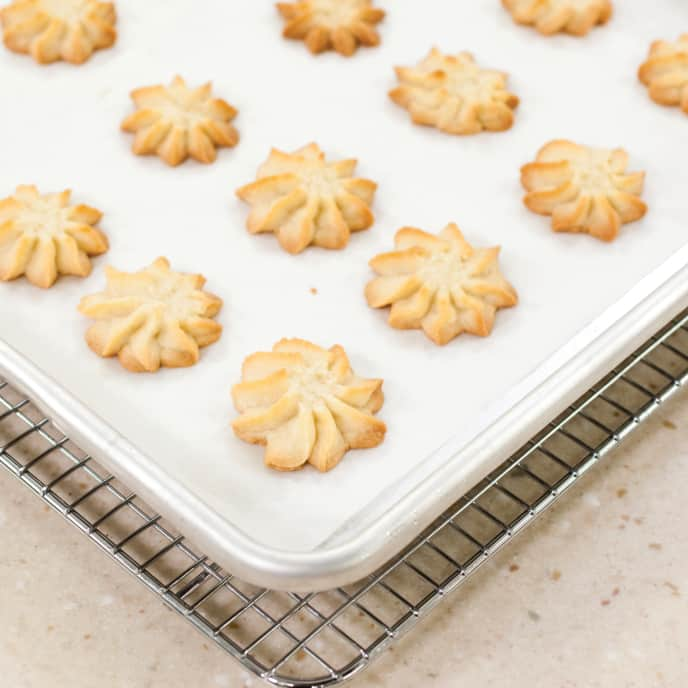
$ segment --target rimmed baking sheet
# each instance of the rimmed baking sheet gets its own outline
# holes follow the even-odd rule
[[[188,524],[221,562],[240,567],[246,577],[276,585],[282,573],[288,585],[325,585],[367,572],[382,544],[399,547],[468,482],[500,461],[507,446],[536,425],[545,410],[520,400],[539,391],[553,412],[601,366],[614,363],[659,318],[686,305],[686,251],[684,151],[688,143],[688,119],[677,110],[654,105],[634,77],[652,39],[673,36],[688,19],[688,9],[675,2],[625,1],[610,24],[584,38],[544,37],[515,25],[499,4],[438,0],[389,6],[381,47],[347,60],[332,54],[313,59],[301,44],[280,40],[280,22],[270,3],[208,1],[202,10],[190,0],[163,3],[118,1],[120,38],[114,50],[98,53],[87,65],[39,67],[25,57],[0,52],[0,79],[3,83],[0,188],[5,196],[19,183],[35,183],[47,191],[72,187],[76,200],[101,208],[112,247],[87,280],[65,279],[45,293],[21,281],[0,285],[0,336],[68,392],[68,396],[1,348],[0,365],[39,388],[104,461],[127,472],[166,516]],[[342,343],[359,375],[385,378],[387,438],[381,448],[353,453],[332,473],[277,474],[263,467],[261,449],[243,444],[231,434],[229,390],[247,353],[267,349],[282,336],[299,336],[327,345]],[[502,270],[520,292],[520,306],[500,313],[490,339],[465,336],[440,349],[418,332],[397,332],[385,325],[386,313],[369,310],[362,296],[371,255],[391,248],[394,231],[404,224],[437,231],[453,219],[476,245],[502,244]],[[224,298],[224,336],[194,368],[136,377],[90,353],[82,339],[87,323],[75,310],[81,296],[101,289],[104,264],[135,270],[165,254],[176,269],[205,273],[209,289]],[[296,258],[281,252],[272,236],[250,237],[244,229],[246,211],[232,193],[250,180],[272,145],[291,150],[313,139],[332,157],[359,157],[359,174],[379,181],[375,227],[354,237],[345,252],[310,250]],[[587,236],[553,235],[546,220],[523,209],[517,171],[548,139],[561,137],[602,146],[624,146],[631,155],[630,170],[647,170],[647,218],[624,228],[616,243],[605,245]],[[510,71],[510,87],[523,100],[512,131],[457,139],[411,125],[405,112],[387,100],[386,91],[394,85],[393,64],[414,64],[434,44],[446,51],[472,50],[481,65]],[[212,78],[216,92],[239,108],[240,145],[207,168],[192,162],[171,170],[156,159],[135,158],[117,124],[130,110],[129,89],[168,80],[177,71],[194,84]],[[426,493],[415,490],[440,469],[453,478]],[[327,552],[347,545],[347,558],[327,559]],[[478,441],[483,450],[469,457],[464,448]],[[72,396],[113,429],[101,427]],[[379,530],[391,513],[396,527]],[[509,410],[508,428],[497,422]]]

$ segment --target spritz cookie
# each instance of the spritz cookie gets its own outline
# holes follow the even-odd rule
[[[611,0],[502,0],[503,5],[511,14],[514,20],[519,24],[532,25],[541,33],[545,35],[550,35],[563,32],[578,36],[584,36],[595,26],[604,24],[612,17],[613,9]]]
[[[514,110],[519,104],[519,98],[507,90],[507,75],[503,72],[483,69],[478,66],[470,53],[464,52],[454,55],[444,55],[434,47],[427,57],[414,68],[397,67],[396,72],[400,85],[389,93],[393,101],[408,110],[413,123],[435,127],[446,133],[459,135],[474,134],[484,131],[503,131],[509,129],[514,121]]]
[[[132,90],[131,97],[137,109],[120,124],[123,131],[135,133],[132,151],[138,155],[156,154],[169,165],[175,166],[185,161],[189,156],[202,163],[212,163],[217,157],[216,149],[220,147],[235,147],[240,135],[231,123],[238,111],[224,100],[212,97],[212,85],[208,83],[196,88],[189,88],[180,76],[176,76],[169,86],[159,85]]]
[[[85,205],[70,205],[71,192],[67,190],[60,193],[40,194],[35,186],[18,186],[14,195],[0,201],[0,280],[7,281],[24,275],[32,284],[44,288],[51,287],[60,275],[88,276],[92,270],[90,258],[108,251],[108,241],[104,233],[96,226],[103,215],[100,211]]]
[[[628,155],[623,149],[603,149],[580,145],[564,140],[555,140],[545,145],[539,152],[535,162],[527,164],[521,168],[521,182],[528,192],[524,198],[525,205],[534,212],[552,216],[552,229],[558,232],[578,232],[587,233],[604,241],[611,241],[617,237],[621,225],[643,218],[648,208],[639,197],[642,192],[645,172],[627,173]]]
[[[237,196],[252,207],[246,224],[250,233],[273,232],[277,237],[281,246],[290,253],[297,254],[310,245],[331,249],[340,249],[347,246],[351,232],[368,229],[374,223],[374,216],[370,208],[377,186],[374,182],[353,176],[358,160],[349,159],[332,162],[326,161],[325,155],[314,142],[290,154],[274,149],[259,170],[256,181],[237,190]]]
[[[657,104],[672,106],[680,106],[684,113],[688,114],[688,34],[682,34],[675,43],[660,40],[652,43],[647,60],[641,66],[638,73],[639,79],[647,88],[650,96]]]
[[[222,300],[202,290],[206,280],[202,275],[173,272],[166,258],[158,258],[149,267],[134,273],[121,272],[110,267],[106,268],[107,287],[103,292],[83,297],[78,310],[84,315],[97,321],[86,333],[86,342],[95,353],[103,357],[117,356],[124,367],[133,372],[155,372],[161,367],[185,367],[193,365],[199,361],[199,349],[215,342],[220,338],[223,327],[213,319],[221,309]]]
[[[14,52],[29,54],[39,63],[46,64],[61,60],[76,64],[84,63],[95,50],[111,47],[116,39],[116,16],[114,3],[95,0],[15,0],[9,5],[0,10],[0,18],[3,28],[3,39],[6,46]]]
[[[352,56],[359,46],[377,46],[381,41],[375,26],[385,17],[385,11],[372,6],[371,0],[301,0],[296,2],[277,2],[278,9],[287,22],[284,29],[283,34],[286,38],[303,40],[310,51],[316,54],[332,49],[345,56]]]
[[[296,470],[309,463],[320,471],[328,471],[335,467],[348,450],[375,447],[384,441],[386,425],[373,415],[383,406],[382,380],[360,378],[353,373],[344,349],[337,345],[328,350],[301,339],[283,339],[274,346],[271,352],[259,352],[246,357],[242,370],[242,382],[232,388],[233,401],[240,416],[231,423],[235,434],[244,441],[265,446],[265,464],[280,471]]]
[[[369,263],[378,276],[367,284],[365,294],[369,305],[374,308],[391,307],[388,322],[392,327],[402,329],[422,329],[435,344],[444,345],[464,332],[485,337],[492,331],[497,309],[516,306],[518,298],[515,290],[500,272],[498,264],[499,248],[474,248],[465,239],[456,224],[451,223],[436,236],[412,227],[401,228],[395,235],[395,251],[377,255]]]

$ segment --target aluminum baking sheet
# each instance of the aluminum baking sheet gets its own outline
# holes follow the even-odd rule
[[[675,0],[625,0],[610,24],[582,39],[563,36],[546,38],[513,23],[498,1],[440,0],[388,4],[382,46],[347,59],[331,53],[314,59],[301,44],[280,39],[281,22],[271,2],[205,0],[202,13],[194,0],[118,0],[119,43],[78,68],[62,64],[44,67],[4,50],[0,53],[2,93],[0,191],[6,196],[18,183],[36,183],[42,190],[74,189],[74,199],[101,208],[112,248],[87,279],[64,279],[47,292],[20,281],[0,285],[1,370],[37,396],[82,442],[223,563],[252,581],[283,588],[325,587],[357,578],[382,561],[545,421],[669,315],[688,305],[685,154],[688,149],[688,119],[680,111],[653,105],[634,75],[652,39],[673,36],[688,23],[688,7]],[[325,345],[344,344],[359,375],[385,378],[386,402],[380,414],[390,429],[382,447],[352,453],[329,475],[309,469],[284,475],[264,468],[261,449],[235,439],[228,424],[234,415],[229,394],[246,354],[266,349],[283,336],[299,336]],[[500,312],[491,338],[462,337],[441,349],[417,332],[398,332],[386,326],[386,312],[369,310],[363,297],[370,257],[391,248],[394,231],[405,224],[437,231],[455,220],[475,245],[502,244],[502,269],[521,294],[518,308]],[[199,366],[136,376],[90,353],[82,338],[88,322],[75,311],[80,297],[102,288],[104,264],[135,270],[164,254],[178,270],[204,272],[210,289],[224,299],[222,340],[204,351]],[[346,251],[309,250],[296,258],[282,252],[272,236],[249,236],[244,228],[246,210],[232,192],[251,180],[272,145],[289,151],[314,140],[332,157],[358,157],[360,175],[379,181],[374,228],[354,236]],[[624,228],[618,241],[608,245],[586,236],[554,235],[545,220],[522,207],[519,169],[549,139],[563,137],[599,146],[624,146],[631,154],[630,170],[646,170],[647,218]],[[434,45],[447,52],[472,51],[481,65],[510,71],[510,87],[523,101],[510,132],[459,138],[415,126],[385,95],[395,82],[392,66],[414,64]],[[176,169],[130,154],[131,139],[117,129],[131,109],[128,93],[133,87],[167,81],[178,72],[193,84],[212,78],[216,93],[239,108],[240,145],[209,167],[190,162]]]

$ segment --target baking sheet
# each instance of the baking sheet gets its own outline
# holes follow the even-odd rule
[[[652,39],[674,35],[688,20],[688,8],[673,0],[624,2],[609,25],[584,38],[546,38],[514,25],[499,3],[441,0],[388,5],[381,49],[363,51],[348,61],[336,55],[310,56],[302,45],[279,39],[281,24],[271,2],[205,0],[202,13],[197,2],[118,0],[120,41],[79,68],[61,64],[41,69],[25,57],[0,52],[0,80],[2,84],[0,189],[5,196],[19,183],[36,183],[42,190],[74,189],[74,199],[101,208],[112,248],[87,280],[65,279],[45,293],[22,281],[0,285],[0,336],[42,368],[217,514],[264,546],[294,553],[361,532],[448,457],[438,447],[460,448],[503,409],[499,401],[535,388],[550,369],[541,365],[686,243],[685,155],[688,143],[688,119],[677,110],[654,106],[634,77]],[[269,347],[283,336],[299,336],[325,345],[344,344],[358,375],[385,378],[386,403],[380,414],[390,429],[380,448],[351,453],[333,473],[275,474],[262,466],[262,450],[234,439],[228,424],[234,413],[228,393],[246,354]],[[404,224],[435,232],[455,220],[473,244],[502,244],[502,270],[520,292],[520,306],[499,313],[493,335],[486,340],[465,336],[440,349],[418,332],[397,332],[385,325],[386,312],[369,310],[363,298],[370,256],[391,248],[393,233]],[[88,322],[75,311],[80,296],[102,289],[104,264],[136,270],[164,254],[175,269],[205,273],[209,289],[224,298],[222,340],[204,351],[199,366],[136,377],[90,353],[82,339]],[[359,174],[379,182],[373,229],[355,236],[344,252],[309,251],[295,258],[281,251],[272,236],[249,237],[244,228],[247,209],[234,198],[234,189],[250,181],[272,145],[289,151],[313,140],[332,157],[359,157]],[[608,246],[588,237],[552,234],[547,221],[523,209],[517,171],[548,139],[561,137],[601,146],[623,145],[631,155],[631,170],[647,170],[647,218],[624,228],[620,239]],[[395,83],[392,66],[415,64],[433,44],[445,51],[471,50],[481,65],[510,71],[510,87],[522,100],[512,131],[458,139],[410,124],[407,113],[390,102],[385,94]],[[169,80],[177,71],[193,84],[212,78],[216,93],[239,108],[240,145],[207,167],[190,162],[177,169],[129,153],[130,137],[117,131],[120,120],[130,112],[129,89]]]

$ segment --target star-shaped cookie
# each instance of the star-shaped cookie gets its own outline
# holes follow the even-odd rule
[[[377,46],[381,40],[375,26],[385,17],[385,12],[373,6],[371,0],[300,0],[296,2],[281,2],[276,4],[278,9],[287,22],[284,29],[283,34],[286,38],[303,40],[313,54],[317,54],[332,48],[344,56],[352,56],[360,45],[367,46]]]
[[[176,76],[169,86],[160,85],[136,89],[130,95],[138,109],[121,123],[123,131],[135,133],[132,151],[138,155],[156,154],[169,165],[175,166],[185,161],[189,156],[202,163],[211,163],[216,159],[218,147],[234,147],[239,139],[238,132],[231,123],[237,114],[236,110],[224,100],[212,97],[212,85],[208,83],[196,88],[189,88],[180,76]]]
[[[83,297],[78,310],[84,315],[97,321],[86,333],[86,342],[95,353],[103,357],[117,356],[124,367],[133,372],[155,372],[161,367],[184,367],[194,365],[199,359],[199,349],[215,342],[220,338],[223,327],[212,319],[221,310],[222,300],[202,290],[206,280],[202,275],[179,273],[171,270],[167,258],[158,258],[149,267],[134,273],[121,272],[112,268],[106,268],[107,287],[103,292]]]
[[[237,190],[237,196],[252,206],[246,225],[250,233],[273,232],[285,250],[293,254],[301,253],[309,244],[333,250],[344,248],[348,243],[351,232],[367,229],[373,224],[374,217],[370,208],[377,186],[374,182],[353,176],[358,162],[354,159],[327,162],[324,154],[316,144],[312,143],[290,154],[274,149],[259,170],[256,181]]]
[[[71,191],[41,195],[35,186],[18,186],[14,195],[0,201],[0,281],[8,281],[24,275],[32,284],[44,288],[52,286],[60,275],[88,276],[92,270],[89,256],[99,255],[108,250],[108,241],[102,231],[96,227],[102,216],[98,210],[85,205],[70,205]]]
[[[470,53],[464,52],[454,55],[444,55],[434,47],[428,56],[415,68],[397,67],[396,71],[400,85],[389,93],[393,101],[408,110],[414,123],[435,127],[446,133],[459,135],[474,134],[484,131],[504,131],[512,126],[514,119],[514,110],[519,104],[519,98],[507,90],[507,75],[502,72],[480,68]]]
[[[639,79],[648,89],[650,97],[658,104],[672,106],[680,106],[684,113],[688,114],[688,33],[680,36],[675,43],[660,40],[652,43],[647,60],[641,66],[638,73]]]
[[[0,9],[0,18],[3,28],[3,39],[6,46],[14,52],[30,54],[38,63],[46,64],[61,60],[76,64],[84,63],[95,50],[112,46],[116,39],[114,3],[95,0],[13,0],[10,5]]]
[[[499,247],[474,249],[464,238],[457,225],[451,223],[436,236],[415,228],[404,227],[395,234],[395,251],[375,256],[369,263],[378,276],[367,284],[365,294],[369,305],[374,308],[391,307],[388,322],[392,327],[402,329],[422,329],[435,344],[444,345],[463,332],[484,336],[489,335],[493,327],[496,310],[517,305],[517,293],[501,273],[498,266]]]
[[[383,405],[382,380],[360,378],[353,373],[344,349],[337,345],[328,350],[301,339],[283,339],[274,346],[271,352],[258,352],[245,359],[243,366],[241,383],[234,385],[232,395],[236,409],[241,415],[231,423],[235,434],[244,441],[265,446],[265,464],[280,471],[296,470],[309,463],[320,471],[328,471],[335,467],[348,450],[375,447],[384,440],[386,425],[374,415]]]
[[[612,17],[613,9],[611,0],[502,0],[503,5],[511,14],[516,23],[534,26],[541,33],[548,36],[562,31],[577,36],[584,36],[597,25],[605,24]]]
[[[552,227],[554,231],[587,233],[604,241],[611,241],[616,238],[622,225],[643,218],[648,208],[639,197],[642,192],[644,183],[644,172],[626,173],[628,154],[622,149],[603,149],[580,145],[564,140],[555,140],[545,145],[539,152],[535,162],[524,165],[521,171],[521,182],[528,192],[524,198],[525,205],[534,212],[552,216]]]

